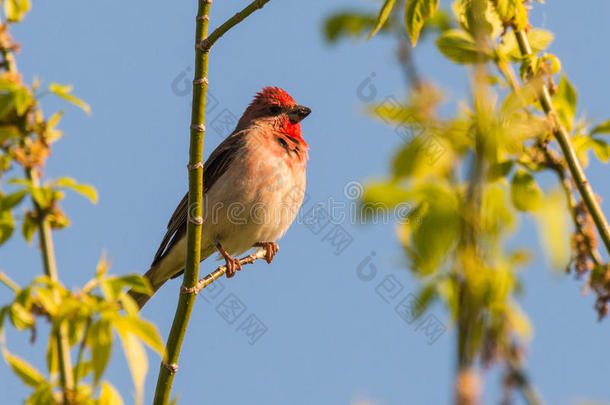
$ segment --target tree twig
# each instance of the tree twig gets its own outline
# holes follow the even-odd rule
[[[203,289],[213,282],[217,279],[224,275],[227,269],[225,265],[220,266],[213,272],[200,279],[194,289],[195,292],[198,293]],[[260,259],[265,259],[267,253],[265,248],[261,248],[254,253],[239,259],[239,263],[242,265],[247,264],[251,264]]]
[[[199,0],[196,22],[195,59],[191,121],[189,160],[189,205],[187,225],[187,244],[184,276],[177,308],[167,342],[165,356],[161,364],[157,382],[153,404],[158,405],[164,405],[168,403],[175,374],[178,368],[178,361],[181,348],[196,296],[195,288],[198,282],[202,225],[203,187],[203,147],[205,131],[205,109],[208,84],[208,66],[209,52],[214,43],[231,28],[259,9],[270,0],[255,0],[216,29],[208,37],[209,15],[211,0]]]
[[[69,342],[68,338],[67,325],[63,322],[58,325],[55,337],[58,353],[58,359],[60,375],[60,379],[65,403],[68,404],[72,403],[72,396],[74,393],[74,377],[72,367]],[[42,254],[43,264],[45,274],[54,282],[59,282],[58,273],[55,258],[51,229],[47,215],[43,209],[33,199],[33,203],[37,218],[37,223],[40,246]],[[38,174],[35,169],[26,169],[26,177],[31,181],[33,187],[39,187],[40,185]],[[54,289],[54,300],[59,303],[60,298],[58,290]]]
[[[609,254],[610,254],[610,228],[602,210],[580,164],[570,140],[569,134],[558,118],[551,97],[548,87],[543,84],[539,95],[540,104],[545,113],[553,123],[553,133],[562,151],[569,170],[588,210],[591,215],[602,240]],[[514,32],[522,55],[526,58],[530,58],[533,54],[525,31],[515,29]]]

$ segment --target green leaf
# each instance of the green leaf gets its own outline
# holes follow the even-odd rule
[[[509,310],[507,312],[508,317],[508,321],[511,326],[511,328],[520,338],[530,340],[533,336],[533,328],[530,321],[528,317],[522,309],[515,303],[513,303],[509,306]]]
[[[20,190],[16,192],[3,197],[0,196],[0,211],[5,210],[9,210],[11,209],[21,202],[26,195],[28,190]]]
[[[438,8],[438,0],[407,0],[405,11],[405,26],[414,47],[417,42],[422,29],[426,20],[432,17]]]
[[[74,179],[68,177],[64,177],[56,180],[55,184],[59,187],[66,188],[70,189],[82,195],[87,198],[93,203],[97,203],[98,199],[97,191],[93,186],[85,184],[81,184],[77,183]]]
[[[153,324],[135,316],[117,316],[112,321],[113,325],[119,334],[123,333],[131,333],[139,338],[139,339],[161,355],[164,353],[164,346],[157,329]]]
[[[484,234],[488,234],[492,236],[498,236],[505,230],[513,228],[515,219],[513,215],[514,211],[510,209],[507,193],[503,187],[489,184],[484,188],[482,202],[480,212],[480,226]]]
[[[54,405],[58,404],[57,398],[54,396],[53,389],[52,385],[46,382],[37,387],[31,396],[26,400],[25,405],[38,405],[45,404]]]
[[[491,59],[491,56],[488,50],[482,50],[477,47],[477,45],[471,35],[464,31],[452,29],[453,30],[448,30],[441,34],[436,43],[440,51],[448,58],[454,62],[462,64],[470,64],[480,62],[485,62]]]
[[[374,26],[376,21],[376,16],[362,13],[348,12],[335,14],[326,19],[324,25],[324,34],[327,41],[333,43],[344,37],[358,37],[366,32],[371,30]],[[388,21],[381,29],[382,32],[387,31],[391,25]]]
[[[45,383],[45,378],[38,370],[26,361],[19,357],[10,353],[5,347],[2,350],[4,358],[7,363],[16,375],[22,380],[25,385],[32,387],[36,387],[44,383]]]
[[[37,225],[35,221],[28,215],[26,215],[22,223],[22,228],[21,228],[24,239],[29,243],[30,243],[33,237],[33,236],[37,229]]]
[[[539,208],[542,197],[542,193],[535,181],[530,173],[521,170],[516,172],[512,180],[511,187],[511,198],[514,206],[521,211],[533,211]]]
[[[106,319],[100,319],[90,325],[87,337],[87,343],[91,350],[94,375],[94,382],[97,383],[101,377],[109,361],[112,347],[112,331],[110,322]]]
[[[554,39],[554,35],[552,32],[542,29],[532,29],[527,32],[527,36],[531,47],[534,54],[544,51],[551,44]],[[510,34],[502,37],[502,42],[497,48],[497,50],[500,55],[504,55],[510,58],[511,60],[516,61],[522,60],[522,56],[518,44],[514,35]],[[558,62],[556,56],[553,61],[557,66]]]
[[[49,86],[49,91],[54,94],[66,100],[80,108],[89,115],[90,113],[90,107],[87,103],[71,94],[73,87],[69,85],[62,85],[55,83],[51,83]]]
[[[17,127],[13,125],[2,125],[4,126],[0,126],[0,144],[1,144],[7,140],[14,138],[18,138],[21,134],[21,133]]]
[[[142,404],[144,383],[148,366],[148,359],[145,351],[142,345],[134,334],[118,330],[120,338],[132,377],[134,383],[136,402],[138,405]]]
[[[154,293],[150,284],[149,280],[141,275],[137,274],[128,274],[130,275],[121,276],[116,279],[122,286],[126,286],[132,289],[136,292],[151,295]]]
[[[523,30],[527,28],[528,22],[528,16],[527,11],[524,5],[522,0],[516,0],[516,13],[515,15],[516,27],[514,27],[518,30]]]
[[[119,393],[111,384],[107,382],[103,382],[99,399],[97,405],[123,405],[123,401]]]
[[[367,38],[367,40],[373,37],[381,28],[387,20],[395,4],[396,0],[385,0],[385,1],[380,11],[374,26]]]
[[[419,274],[427,275],[432,273],[443,263],[443,259],[456,240],[460,219],[457,197],[449,188],[430,183],[418,187],[413,191],[414,197],[419,203],[419,208],[411,215],[416,219],[409,222],[409,226],[413,228],[413,245],[414,249],[411,256],[415,266],[415,271]]]
[[[16,89],[13,95],[14,99],[13,100],[17,114],[21,116],[25,113],[32,104],[33,100],[28,88],[24,87],[19,87],[21,88]]]
[[[610,134],[610,120],[608,120],[596,126],[592,129],[590,134],[592,135],[597,134]]]
[[[555,269],[564,271],[569,262],[570,258],[570,234],[571,230],[569,214],[563,190],[559,189],[549,194],[545,195],[542,201],[544,208],[535,212],[535,216],[538,227],[538,231],[540,240],[548,259]]]
[[[54,316],[58,309],[58,305],[56,300],[51,289],[43,288],[35,288],[36,296],[40,305],[50,314],[48,315]]]
[[[610,145],[604,141],[600,139],[595,139],[595,137],[592,141],[592,148],[594,153],[598,158],[601,162],[607,163],[610,159]]]
[[[57,341],[54,339],[49,339],[47,345],[46,358],[47,368],[49,372],[53,377],[58,371],[58,365],[59,363],[57,349]]]
[[[17,302],[14,302],[10,307],[9,312],[9,316],[14,326],[19,330],[27,329],[32,328],[35,324],[35,319],[31,312],[28,311],[24,306]]]
[[[516,9],[516,4],[518,0],[497,0],[496,9],[500,18],[505,22],[509,22],[514,17]]]
[[[362,207],[365,214],[371,212],[366,210],[367,207],[378,207],[386,210],[394,207],[399,204],[408,200],[410,193],[395,182],[387,181],[379,181],[377,182],[372,182],[366,185],[361,200]]]
[[[568,131],[571,131],[573,127],[573,123],[577,105],[577,93],[575,89],[569,81],[566,76],[562,76],[554,97],[554,103],[561,121]]]
[[[4,10],[6,17],[9,22],[17,22],[23,19],[24,15],[28,12],[30,8],[30,4],[29,0],[4,0]]]
[[[6,210],[7,211],[0,211],[0,245],[6,242],[11,236],[14,230],[14,221],[12,215],[10,211]]]

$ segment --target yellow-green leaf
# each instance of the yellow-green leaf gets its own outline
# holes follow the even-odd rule
[[[387,20],[395,4],[396,0],[385,0],[385,1],[378,15],[375,25],[372,30],[369,34],[367,40],[373,37],[381,28]]]
[[[123,401],[119,393],[111,384],[107,382],[103,382],[99,399],[98,405],[123,405]]]
[[[511,188],[511,198],[515,207],[521,211],[535,211],[540,205],[542,195],[543,194],[530,173],[523,171],[517,171],[512,179]]]
[[[118,331],[119,335],[125,354],[134,384],[136,400],[136,404],[142,404],[144,383],[148,366],[148,361],[146,353],[143,346],[135,335],[131,333],[119,330]]]
[[[29,0],[4,0],[4,10],[6,17],[9,22],[19,22],[30,9],[30,4]]]
[[[437,40],[437,46],[442,53],[453,62],[464,64],[471,64],[479,62],[485,62],[491,59],[491,56],[488,50],[484,49],[479,49],[471,35],[464,31],[452,29],[444,32],[442,34]]]
[[[33,366],[18,356],[12,354],[5,348],[2,349],[4,359],[16,375],[22,380],[25,385],[32,387],[36,387],[45,382],[44,376]]]
[[[62,85],[55,83],[51,83],[49,86],[49,91],[62,98],[66,100],[80,108],[89,115],[90,113],[90,107],[87,103],[82,100],[71,94],[72,86],[68,85]]]
[[[610,134],[610,120],[608,120],[594,127],[591,131],[591,135],[598,134]]]
[[[570,258],[570,235],[571,229],[569,215],[563,190],[559,189],[544,196],[542,203],[544,208],[535,212],[535,217],[537,222],[540,240],[548,259],[555,269],[565,270]]]
[[[405,11],[405,26],[414,47],[418,40],[422,28],[423,28],[425,21],[433,16],[438,7],[438,0],[407,0]]]
[[[77,183],[74,179],[68,177],[59,178],[55,183],[58,187],[67,188],[72,190],[84,196],[89,199],[93,204],[97,203],[98,199],[98,195],[96,190],[93,186],[86,184],[81,184]]]
[[[134,316],[117,316],[113,321],[113,325],[119,334],[131,333],[136,336],[142,341],[158,353],[162,355],[164,351],[164,346],[157,329],[156,326],[149,322]]]
[[[112,346],[112,329],[109,321],[105,319],[98,320],[90,325],[87,337],[87,343],[91,349],[94,375],[94,382],[98,382],[105,369],[110,357]]]

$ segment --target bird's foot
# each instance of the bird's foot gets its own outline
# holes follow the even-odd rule
[[[242,271],[242,266],[239,259],[234,258],[223,248],[221,244],[217,242],[216,246],[218,250],[225,259],[226,271],[225,273],[227,278],[231,278],[235,275],[237,270]]]
[[[265,249],[266,251],[266,255],[265,259],[267,263],[271,263],[275,255],[279,250],[279,247],[277,243],[273,242],[259,242],[254,245],[256,247],[261,247]]]

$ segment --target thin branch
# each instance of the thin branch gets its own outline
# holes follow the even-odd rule
[[[67,404],[72,403],[72,396],[74,392],[74,382],[67,328],[66,324],[62,321],[59,325],[55,334],[55,338],[57,346],[60,375],[60,379],[65,403]],[[39,239],[43,262],[44,272],[53,282],[59,282],[58,273],[55,258],[51,229],[47,215],[43,209],[33,200],[34,208],[36,212]],[[26,169],[26,177],[32,182],[32,186],[36,187],[40,187],[40,182],[37,172],[32,169]],[[54,300],[59,303],[60,299],[59,292],[54,288]]]
[[[544,405],[544,401],[540,393],[532,383],[530,379],[524,370],[517,354],[514,353],[507,356],[507,363],[511,377],[521,392],[525,400],[528,405]]]
[[[200,279],[194,289],[195,292],[198,293],[203,289],[213,282],[217,279],[224,275],[227,269],[225,265],[220,266],[213,272]],[[247,264],[251,264],[260,259],[265,259],[267,253],[266,249],[262,248],[253,253],[238,260],[241,265]]]
[[[167,342],[165,356],[161,364],[157,382],[153,404],[158,405],[164,405],[168,403],[175,374],[178,368],[178,361],[181,348],[196,296],[196,287],[198,283],[203,211],[203,147],[205,131],[205,115],[206,97],[208,85],[208,66],[209,52],[214,43],[231,28],[236,25],[255,11],[263,7],[269,0],[256,0],[221,25],[208,36],[209,16],[211,0],[199,0],[196,22],[195,53],[195,62],[190,133],[189,168],[189,217],[187,223],[187,240],[185,268],[182,286],[175,315]]]
[[[571,143],[569,133],[561,123],[554,108],[549,90],[546,85],[542,85],[539,97],[540,103],[545,113],[553,123],[553,134],[558,142],[563,153],[570,172],[588,210],[591,215],[599,233],[609,254],[610,254],[610,228],[602,210],[579,162],[573,147]],[[515,30],[515,35],[522,55],[526,58],[530,59],[533,54],[525,31],[521,30]]]
[[[201,52],[208,52],[217,40],[222,36],[230,29],[242,21],[251,14],[262,7],[271,0],[255,0],[243,9],[214,30],[209,36],[205,37],[198,42],[197,47]],[[208,21],[206,20],[206,26]]]
[[[1,271],[0,272],[0,282],[6,286],[10,289],[15,293],[19,292],[21,290],[20,286],[16,283],[5,273]]]

